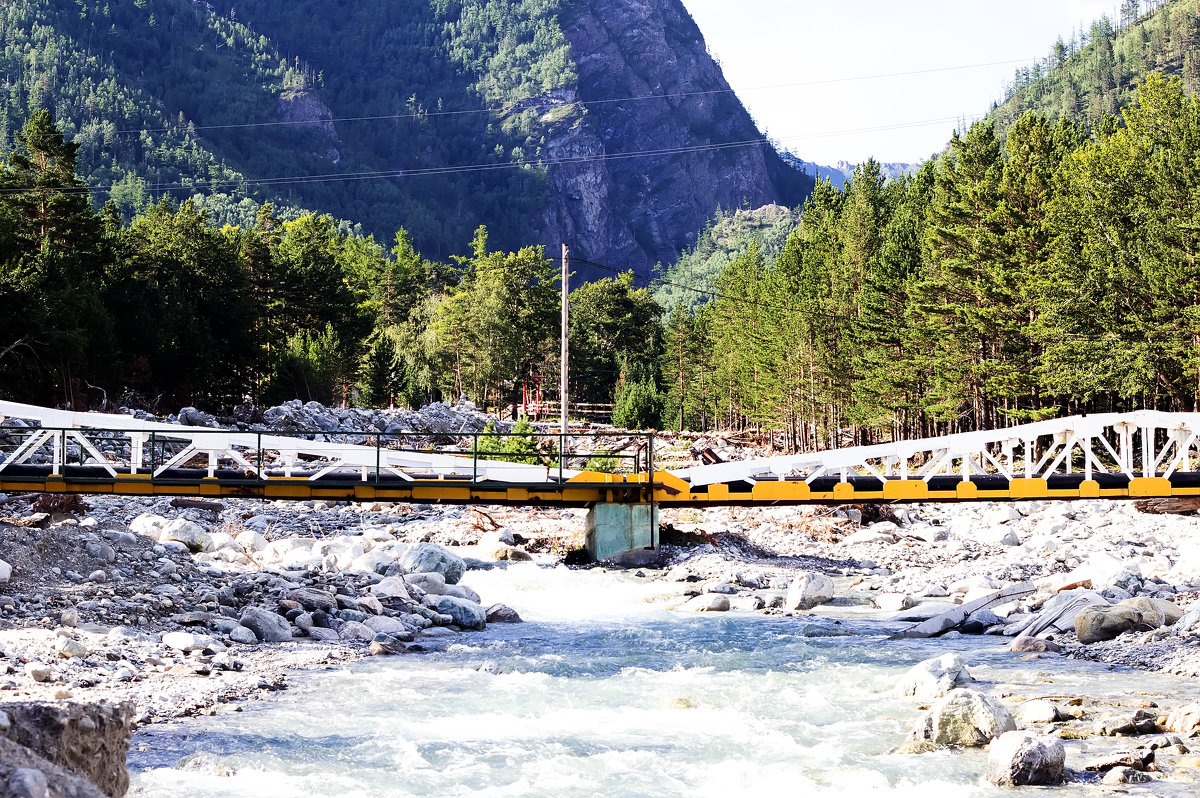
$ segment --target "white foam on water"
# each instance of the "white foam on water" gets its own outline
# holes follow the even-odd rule
[[[818,619],[671,613],[655,602],[664,587],[632,576],[518,565],[505,571],[471,572],[467,582],[489,601],[504,601],[529,621],[463,636],[441,653],[372,659],[338,671],[295,675],[287,692],[231,713],[138,733],[153,753],[135,754],[132,795],[143,796],[406,796],[700,796],[775,795],[946,798],[1011,798],[1012,792],[981,782],[986,755],[983,751],[939,751],[912,757],[892,754],[920,714],[914,701],[894,695],[896,680],[910,664],[955,645],[980,676],[1034,690],[1120,695],[1148,679],[1067,661],[1019,662],[995,639],[889,644],[880,636],[808,637],[804,628],[833,630]],[[201,749],[238,766],[234,776],[176,770],[162,765]]]

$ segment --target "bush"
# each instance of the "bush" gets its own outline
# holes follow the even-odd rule
[[[477,451],[481,458],[502,460],[510,462],[532,464],[538,464],[538,441],[534,434],[532,424],[525,418],[521,418],[509,436],[497,436],[494,422],[489,422],[477,440]]]
[[[664,403],[663,397],[652,379],[647,379],[626,381],[619,391],[615,400],[612,421],[615,426],[631,429],[656,429],[660,427]]]

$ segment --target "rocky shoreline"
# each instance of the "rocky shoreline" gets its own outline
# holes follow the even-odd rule
[[[336,667],[370,655],[413,655],[491,622],[520,620],[514,610],[489,604],[458,581],[469,568],[502,568],[527,559],[536,567],[561,567],[562,555],[581,541],[583,511],[227,500],[211,508],[173,507],[171,501],[91,496],[74,507],[42,507],[48,500],[9,501],[0,525],[0,548],[12,570],[0,590],[0,686],[7,701],[127,705],[133,726],[240,709],[241,704],[287,688],[288,670]],[[1194,607],[1200,566],[1191,549],[1196,520],[1189,516],[1142,514],[1128,503],[1048,503],[890,507],[887,517],[863,523],[864,508],[786,508],[665,511],[661,560],[634,568],[644,579],[658,581],[663,605],[679,611],[732,611],[887,620],[893,629],[1022,583],[1034,586],[1029,595],[991,607],[960,629],[997,635],[1036,616],[1047,604],[1077,591],[1098,597],[1088,607],[1147,599],[1179,608],[1170,621],[1139,616],[1129,630],[1105,642],[1081,644],[1072,623],[1046,628],[1012,656],[1071,657],[1190,675],[1200,673]],[[1096,712],[1070,714],[1055,704],[1055,728],[1070,736],[1096,732]],[[1121,726],[1149,736],[1165,733],[1157,715],[1143,709],[1144,717]],[[1178,730],[1177,753],[1189,732]]]

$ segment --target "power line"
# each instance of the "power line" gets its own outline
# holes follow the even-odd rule
[[[592,107],[620,103],[678,99],[702,96],[737,94],[733,88],[637,95],[593,100],[553,103],[534,103],[537,97],[519,101],[509,108],[489,107],[443,111],[426,111],[391,114],[336,117],[313,120],[285,120],[204,125],[190,125],[190,130],[219,130],[297,126],[350,122],[381,121],[477,115],[494,115],[502,117],[526,108],[551,105]],[[1023,63],[1036,59],[1023,58],[990,62],[894,72],[840,77],[741,88],[742,92],[775,90],[915,76]],[[126,129],[113,131],[119,135],[179,131],[180,125],[166,127]]]

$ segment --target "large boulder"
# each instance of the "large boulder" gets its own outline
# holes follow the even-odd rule
[[[480,604],[465,599],[449,596],[439,596],[434,603],[434,608],[439,613],[450,616],[455,624],[465,629],[482,629],[486,624],[486,612]]]
[[[951,690],[974,681],[959,654],[949,653],[941,656],[923,661],[912,667],[901,679],[898,685],[899,694],[905,696],[913,696],[919,700],[931,700],[945,695]]]
[[[1081,643],[1087,644],[1114,639],[1123,633],[1139,627],[1143,622],[1143,614],[1131,606],[1114,605],[1088,607],[1076,615],[1074,622],[1075,631]]]
[[[1015,719],[1005,705],[995,698],[974,690],[959,688],[953,690],[935,703],[915,724],[909,735],[909,739],[900,751],[910,753],[919,752],[942,746],[958,745],[973,747],[983,746],[1004,733],[1016,729]]]
[[[315,588],[309,587],[295,588],[286,595],[289,599],[298,603],[308,610],[329,612],[338,609],[337,599],[333,593]]]
[[[276,613],[263,608],[251,607],[245,610],[239,620],[241,625],[251,630],[260,641],[269,642],[286,642],[292,639],[291,625],[286,619]]]
[[[785,610],[807,610],[830,601],[834,596],[834,581],[826,575],[814,572],[800,572],[790,581],[785,600]]]
[[[211,547],[211,541],[208,534],[204,528],[194,522],[184,519],[174,519],[163,526],[158,538],[160,543],[175,541],[184,544],[193,553],[205,551]]]
[[[1194,703],[1178,707],[1169,712],[1164,726],[1164,730],[1177,733],[1190,735],[1200,732],[1200,704]]]
[[[1008,731],[992,742],[989,751],[986,773],[987,780],[995,784],[1007,786],[1043,785],[1058,784],[1064,777],[1065,749],[1061,742],[1053,738],[1041,737],[1022,731]]]
[[[1140,596],[1121,601],[1118,606],[1129,606],[1142,613],[1142,623],[1147,624],[1154,622],[1155,628],[1162,626],[1170,626],[1178,622],[1183,615],[1183,610],[1173,602],[1169,600],[1144,596]]]
[[[441,594],[446,586],[446,581],[443,575],[439,573],[434,572],[432,573],[415,573],[407,574],[404,578],[405,582],[411,585],[418,587],[426,593]]]
[[[465,561],[444,547],[433,543],[420,543],[406,550],[400,558],[399,563],[403,571],[408,574],[435,572],[441,574],[448,584],[457,584],[465,571]]]
[[[168,519],[160,515],[148,513],[142,513],[131,521],[129,527],[131,532],[157,540],[163,529],[168,523]]]

